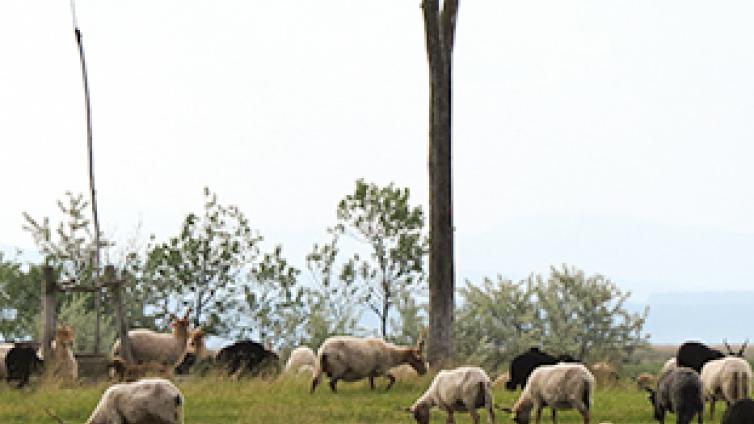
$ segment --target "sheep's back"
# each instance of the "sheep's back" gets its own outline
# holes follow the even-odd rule
[[[481,382],[488,391],[491,383],[489,378],[484,371],[476,367],[461,367],[451,370],[445,370],[438,373],[429,389],[434,390],[439,402],[451,408],[457,401],[469,398],[472,400],[477,398],[479,394],[479,386]]]
[[[327,355],[327,366],[334,374],[347,380],[363,378],[369,375],[381,366],[386,360],[385,355],[384,342],[380,339],[367,338],[365,339],[347,336],[340,336],[327,339],[320,348],[318,352],[318,361],[322,360],[323,355]]]
[[[314,352],[311,348],[304,346],[296,348],[292,351],[290,356],[285,366],[284,370],[285,372],[296,371],[301,367],[305,365],[308,365],[313,367],[316,359],[316,356]]]
[[[530,390],[530,395],[539,398],[549,405],[554,405],[561,408],[566,407],[570,404],[573,394],[582,392],[586,385],[590,393],[593,389],[595,384],[595,379],[589,370],[581,364],[567,363],[555,364],[557,365],[541,366],[536,368],[530,377],[526,387]]]
[[[168,364],[175,364],[180,362],[185,354],[186,350],[186,343],[180,344],[178,338],[171,333],[159,333],[143,329],[138,329],[129,331],[129,340],[134,361],[140,361],[147,362],[151,361],[164,362]],[[116,340],[113,350],[114,357],[119,355],[120,341]]]

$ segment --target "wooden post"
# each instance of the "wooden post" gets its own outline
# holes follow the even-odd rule
[[[56,301],[57,283],[55,277],[53,268],[50,266],[43,266],[42,297],[43,325],[42,346],[45,362],[49,364],[52,358],[51,343],[54,338],[56,323]]]
[[[118,334],[120,341],[120,357],[125,361],[129,363],[133,363],[133,358],[130,343],[128,336],[128,325],[122,298],[122,291],[121,289],[122,281],[115,279],[115,268],[111,265],[107,265],[104,270],[105,283],[110,287],[113,301],[116,314],[118,330]]]

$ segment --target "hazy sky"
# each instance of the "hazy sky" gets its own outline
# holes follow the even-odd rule
[[[754,3],[747,1],[551,1],[461,0],[458,22],[454,75],[454,200],[458,280],[498,274],[516,279],[563,262],[606,275],[641,298],[655,291],[742,289],[754,280],[754,168],[754,77]],[[336,202],[353,188],[356,178],[411,187],[413,200],[427,204],[427,129],[428,81],[420,0],[130,1],[78,0],[78,18],[84,37],[92,90],[96,173],[101,219],[107,234],[121,241],[133,235],[141,221],[141,234],[173,235],[187,212],[200,209],[203,185],[219,193],[221,202],[238,204],[270,243],[279,243],[297,265],[314,242],[325,240],[324,229],[334,223]],[[31,238],[21,230],[23,210],[35,216],[55,215],[55,202],[66,190],[87,191],[85,128],[81,78],[68,1],[3,0],[0,4],[0,183],[3,187],[0,211],[0,244],[31,248]]]

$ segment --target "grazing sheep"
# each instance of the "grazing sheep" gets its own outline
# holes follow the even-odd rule
[[[284,373],[290,373],[292,372],[297,373],[301,367],[307,365],[313,367],[316,360],[316,353],[310,348],[305,346],[301,346],[292,351],[284,368]]]
[[[708,361],[725,357],[723,353],[700,342],[690,341],[682,344],[679,348],[676,355],[677,365],[692,368],[698,373],[700,373],[703,365]]]
[[[68,381],[76,381],[78,377],[78,364],[73,353],[72,347],[75,336],[73,328],[68,325],[64,325],[56,329],[55,340],[51,343],[52,361],[52,376]],[[44,352],[40,348],[39,353]],[[40,355],[43,360],[43,355]]]
[[[618,381],[619,377],[614,367],[606,362],[597,362],[591,366],[590,370],[595,378],[598,384],[603,385],[613,384]]]
[[[182,361],[187,349],[187,345],[189,321],[188,318],[189,310],[182,319],[175,318],[171,325],[173,329],[172,333],[159,333],[145,329],[138,329],[129,331],[128,336],[134,361],[136,364],[153,362],[169,364],[172,368],[177,365]],[[116,340],[112,349],[112,359],[120,357],[120,340]]]
[[[534,408],[536,415],[536,424],[540,423],[542,410],[546,405],[552,409],[552,422],[556,423],[557,409],[570,409],[575,408],[582,416],[584,424],[590,424],[590,411],[595,383],[595,378],[587,368],[581,364],[573,363],[562,363],[554,365],[546,365],[537,367],[529,377],[526,385],[519,398],[511,409],[503,409],[514,414],[514,422],[521,424],[529,424],[531,417],[531,412]]]
[[[750,399],[743,399],[737,401],[728,407],[723,417],[722,424],[749,424],[754,423],[754,401]]]
[[[479,415],[476,410],[484,407],[487,411],[487,424],[494,424],[493,400],[489,378],[483,370],[477,367],[460,367],[455,369],[440,371],[435,377],[427,390],[409,409],[418,424],[429,424],[430,409],[435,406],[444,411],[448,414],[447,423],[454,424],[453,412],[469,412],[474,424],[479,424]]]
[[[249,340],[243,340],[232,344],[221,349],[217,354],[214,362],[230,376],[234,378],[238,378],[248,375],[252,376],[271,371],[279,371],[278,355],[266,348],[262,344]]]
[[[675,412],[677,424],[689,424],[694,416],[698,414],[698,423],[703,424],[703,408],[704,404],[702,384],[699,374],[693,369],[686,367],[677,367],[662,375],[658,381],[656,390],[649,388],[645,389],[650,393],[649,399],[653,406],[655,419],[664,424],[665,412]]]
[[[115,384],[107,389],[86,424],[183,424],[183,396],[176,386],[168,380],[159,378],[145,379],[136,382]]]
[[[426,365],[422,356],[423,338],[413,347],[395,345],[378,338],[363,338],[347,336],[335,336],[327,339],[319,349],[315,365],[311,387],[312,394],[315,390],[324,372],[329,378],[329,385],[332,391],[336,393],[336,385],[339,380],[350,381],[356,381],[369,377],[370,388],[374,390],[374,377],[383,376],[389,380],[386,390],[390,389],[395,382],[395,378],[390,369],[401,364],[408,364],[415,369],[418,374],[422,375],[426,373]]]
[[[748,397],[750,390],[750,385],[752,378],[752,371],[751,367],[747,361],[738,357],[727,357],[722,359],[714,360],[708,362],[703,366],[701,374],[701,379],[703,383],[704,395],[705,399],[710,401],[710,419],[714,419],[714,408],[716,400],[724,400],[728,406],[738,400]]]
[[[538,347],[532,347],[527,351],[518,355],[513,359],[510,365],[510,378],[506,385],[506,389],[513,392],[519,386],[523,389],[526,384],[529,377],[533,370],[542,365],[553,365],[562,362],[579,362],[568,354],[562,354],[556,357],[540,350]]]
[[[5,378],[9,383],[12,381],[18,381],[17,386],[19,388],[29,383],[31,373],[43,370],[43,361],[38,357],[36,345],[32,343],[17,343],[6,353],[4,362],[5,368]]]
[[[635,380],[637,384],[638,389],[643,390],[647,388],[651,387],[656,384],[656,379],[654,375],[644,372],[642,372],[637,376]]]
[[[677,367],[677,361],[675,357],[672,357],[667,360],[662,367],[659,374],[661,376],[665,374],[665,373],[674,369]]]

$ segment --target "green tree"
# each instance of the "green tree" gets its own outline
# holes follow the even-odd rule
[[[517,354],[533,345],[539,345],[540,333],[537,324],[537,312],[535,300],[535,289],[531,281],[526,280],[516,283],[498,276],[496,281],[486,278],[478,285],[467,281],[466,286],[459,290],[464,302],[457,312],[454,331],[456,339],[455,346],[456,358],[463,358],[482,365],[486,369],[495,371]]]
[[[625,303],[630,296],[630,292],[623,292],[610,280],[599,274],[587,277],[583,271],[564,265],[559,269],[552,266],[550,276],[546,281],[539,276],[535,284],[540,315],[539,323],[545,347],[556,346],[573,353],[576,357],[586,361],[606,360],[623,360],[631,356],[635,350],[647,344],[649,336],[641,333],[648,313],[648,307],[641,313],[632,313],[625,309]]]
[[[42,276],[39,266],[24,267],[19,261],[6,259],[0,252],[0,337],[5,340],[20,339],[29,339],[35,337],[38,332],[39,317],[41,306],[41,284]]]
[[[342,283],[358,293],[358,299],[379,318],[381,335],[386,338],[390,313],[397,301],[396,296],[403,290],[414,291],[425,281],[424,262],[427,246],[426,238],[423,233],[424,219],[421,207],[409,205],[409,189],[395,187],[392,183],[385,187],[379,187],[375,184],[368,184],[359,178],[353,193],[346,196],[339,202],[337,210],[338,223],[327,231],[333,236],[326,254],[322,254],[322,246],[315,245],[307,261],[325,261],[318,268],[330,270],[335,266],[338,249],[337,245],[342,235],[347,235],[361,244],[369,252],[365,256],[356,251],[340,265],[339,277]]]
[[[457,357],[482,364],[488,370],[497,370],[504,363],[509,361],[517,354],[533,346],[538,346],[555,354],[567,353],[583,361],[607,360],[613,362],[627,361],[635,351],[647,343],[648,336],[642,332],[648,310],[640,314],[627,311],[624,305],[631,293],[621,291],[614,283],[600,275],[588,277],[582,271],[564,266],[560,269],[553,267],[547,279],[537,275],[516,283],[498,277],[496,282],[486,278],[479,284],[468,284],[459,291],[464,301],[458,311],[455,325]]]
[[[216,194],[204,188],[204,209],[201,215],[189,213],[184,220],[179,234],[162,243],[151,246],[145,267],[145,281],[150,288],[155,314],[164,320],[176,309],[190,307],[193,325],[201,325],[210,333],[221,335],[245,335],[255,331],[259,337],[279,332],[281,327],[275,317],[279,308],[300,300],[296,285],[298,270],[288,265],[281,255],[281,249],[278,245],[270,254],[262,255],[259,250],[262,238],[257,231],[252,229],[247,218],[239,208],[218,203]]]

